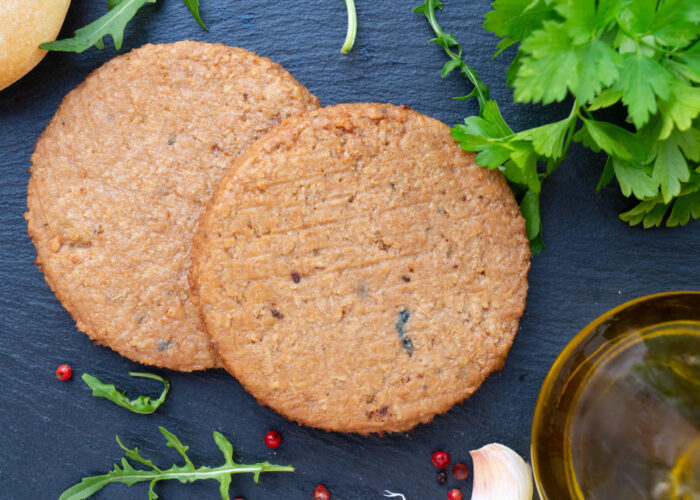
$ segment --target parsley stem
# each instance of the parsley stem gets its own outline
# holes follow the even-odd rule
[[[341,48],[341,53],[349,53],[353,48],[355,41],[357,29],[357,18],[354,0],[345,0],[347,11],[348,24],[346,37],[343,45]]]
[[[640,45],[640,44],[652,49],[652,50],[661,52],[667,55],[671,55],[673,52],[665,49],[654,44],[650,42],[643,37],[629,31],[625,27],[618,17],[616,20],[617,28],[630,38],[634,40],[637,45]],[[640,48],[637,46],[637,51]]]

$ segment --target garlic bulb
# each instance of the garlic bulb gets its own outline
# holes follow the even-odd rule
[[[533,484],[531,468],[518,454],[509,448],[500,444],[494,443],[470,452],[473,462],[474,480],[471,500],[532,500],[533,494]]]

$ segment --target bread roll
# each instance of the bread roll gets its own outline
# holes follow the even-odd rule
[[[0,5],[0,69],[0,90],[4,89],[26,74],[41,61],[46,52],[37,47],[42,43],[55,40],[63,23],[71,0],[1,0]]]

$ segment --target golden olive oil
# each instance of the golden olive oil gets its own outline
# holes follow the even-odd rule
[[[536,480],[541,497],[547,500],[700,500],[700,293],[675,293],[653,296],[624,305],[599,318],[576,337],[556,361],[543,386],[534,419],[532,451]]]

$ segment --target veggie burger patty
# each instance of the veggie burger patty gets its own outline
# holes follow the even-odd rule
[[[453,141],[447,125],[407,108],[380,104],[343,104],[295,115],[260,139],[239,158],[227,158],[232,167],[221,182],[201,220],[192,251],[194,288],[204,320],[225,366],[260,401],[296,421],[329,430],[365,433],[407,430],[434,417],[473,393],[493,370],[502,368],[525,306],[530,253],[524,222],[512,193],[499,172],[483,169]]]
[[[218,366],[216,356],[188,294],[187,274],[192,236],[200,213],[217,183],[231,163],[251,143],[291,114],[319,107],[318,99],[280,66],[243,49],[214,44],[187,41],[164,45],[148,45],[109,61],[68,94],[37,143],[32,158],[26,219],[37,251],[37,262],[54,292],[77,323],[78,328],[97,341],[140,363],[187,371]]]

